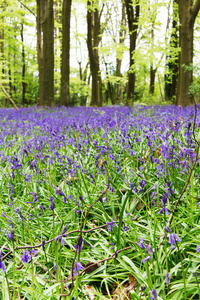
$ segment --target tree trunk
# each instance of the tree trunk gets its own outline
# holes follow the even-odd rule
[[[63,0],[62,17],[62,53],[61,60],[62,58],[61,65],[61,88],[60,105],[62,105],[69,106],[69,102],[70,92],[69,87],[70,67],[70,28],[71,8],[71,0]]]
[[[119,33],[119,43],[120,45],[124,45],[125,38],[126,32],[126,17],[125,4],[123,0],[122,2],[122,10],[121,27]],[[117,91],[116,100],[116,104],[119,104],[123,102],[123,85],[121,80],[119,80],[119,81],[117,84]],[[116,75],[120,78],[122,78],[121,68],[122,62],[122,58],[117,57],[116,62]]]
[[[178,71],[178,63],[179,65],[178,54],[172,64],[172,78],[171,95],[171,99],[174,100],[176,96],[177,89]],[[178,38],[177,21],[175,17],[174,16],[172,26],[173,30],[172,37],[172,46],[176,49],[178,49]]]
[[[13,86],[12,88],[12,75],[11,64],[11,60],[10,45],[9,47],[9,53],[8,53],[10,60],[8,64],[8,69],[9,83],[9,94],[12,99]]]
[[[194,24],[195,20],[200,8],[200,0],[196,0],[195,4],[193,6],[193,0],[179,0],[177,2],[179,6],[179,18],[180,22],[179,33],[179,45],[181,49],[179,60],[179,71],[177,89],[177,93],[176,104],[185,107],[188,105],[193,105],[193,99],[189,92],[189,88],[192,83],[193,77],[192,65],[193,61],[193,38]],[[187,67],[191,67],[188,70]]]
[[[25,57],[25,52],[24,45],[23,41],[24,43],[24,38],[23,33],[24,35],[23,27],[23,23],[21,23],[21,34],[22,50],[22,105],[25,106],[28,104],[26,100],[26,89],[25,74],[26,70]]]
[[[38,53],[39,75],[39,106],[55,106],[54,97],[54,27],[53,4],[53,0],[37,0],[37,41]]]
[[[2,78],[1,76],[2,81],[2,83],[5,78],[5,73],[4,64],[5,64],[4,60],[5,56],[4,58],[5,54],[4,53],[4,31],[3,27],[0,31],[0,42],[1,48],[0,46],[1,51],[2,67]],[[2,101],[3,108],[4,107],[6,107],[7,103],[7,99],[5,96]]]
[[[151,65],[150,68],[150,82],[149,91],[150,95],[153,95],[155,90],[155,77],[157,69],[158,68],[153,68],[153,65]]]
[[[127,101],[126,105],[134,100],[135,88],[135,72],[134,67],[135,61],[134,56],[134,52],[136,48],[137,33],[139,17],[140,13],[140,5],[139,0],[136,0],[136,4],[134,6],[132,0],[125,0],[126,10],[128,22],[129,31],[130,43],[129,51],[130,63],[128,78],[127,97]]]
[[[102,106],[103,99],[102,98],[102,87],[101,74],[99,64],[99,53],[98,48],[100,40],[101,40],[100,35],[100,20],[101,14],[98,10],[96,6],[92,7],[93,3],[92,1],[87,1],[87,43],[89,55],[90,62],[90,66],[92,78],[92,87],[91,106]]]

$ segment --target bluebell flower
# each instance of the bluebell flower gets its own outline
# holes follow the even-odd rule
[[[33,201],[29,202],[26,203],[32,204],[36,202],[37,202],[38,198],[39,198],[37,194],[32,192],[29,193],[32,194],[33,194]]]
[[[123,229],[123,231],[128,231],[129,229],[129,227],[128,226],[124,226]]]
[[[151,291],[151,294],[150,299],[156,300],[158,295],[157,291],[154,289]]]
[[[21,257],[21,261],[25,263],[28,263],[31,258],[31,256],[30,252],[26,249],[22,256]]]
[[[49,207],[49,209],[53,211],[55,207],[55,203],[54,198],[53,196],[50,196],[50,200],[51,204]]]
[[[15,209],[15,213],[16,215],[17,213],[22,221],[23,217],[21,211],[21,205]]]
[[[197,246],[196,249],[197,252],[200,253],[200,246]]]
[[[38,254],[38,251],[33,249],[30,251],[34,254],[32,255],[35,256]]]
[[[175,247],[174,245],[175,243],[175,238],[177,242],[181,242],[182,241],[178,236],[177,234],[170,234],[169,237],[169,242],[171,245],[171,249],[172,251]]]
[[[147,251],[149,255],[153,256],[153,250],[151,245],[150,243],[147,247]]]
[[[12,241],[14,241],[14,232],[15,234],[14,230],[12,230],[9,232],[8,230],[6,234],[8,238]]]
[[[114,223],[112,216],[111,218],[111,222],[107,222],[108,226],[108,231],[111,232],[113,227],[116,227],[115,221]]]
[[[171,230],[169,226],[167,226],[167,228],[166,226],[164,230],[168,233],[171,233]]]
[[[112,247],[109,249],[114,249],[115,247],[114,243],[112,242],[110,243],[109,243]]]
[[[140,248],[144,250],[145,248],[144,244],[143,243],[143,237],[141,237],[140,240],[140,245],[137,241],[136,243]]]
[[[77,251],[79,254],[82,249],[84,247],[82,246],[83,242],[83,240],[82,236],[78,236],[77,240],[77,244],[73,247],[78,250]]]
[[[148,256],[143,260],[143,264],[144,263],[150,259],[151,257],[152,256]]]
[[[168,272],[166,275],[166,285],[168,285],[170,281],[170,277]]]
[[[6,272],[5,266],[2,260],[1,261],[2,255],[2,248],[0,251],[0,270],[1,268],[3,272]]]
[[[74,275],[77,276],[78,276],[78,271],[84,269],[84,268],[80,262],[76,262],[75,264],[74,271]]]

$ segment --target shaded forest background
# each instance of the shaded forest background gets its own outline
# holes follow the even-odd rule
[[[200,31],[200,20],[199,16],[200,0],[193,1],[151,0],[119,0],[103,1],[39,0],[35,1],[23,0],[2,0],[0,6],[0,82],[18,106],[29,106],[33,105],[48,106],[63,105],[67,106],[88,105],[96,106],[109,105],[131,105],[135,102],[146,103],[174,103],[183,107],[199,101],[200,80],[198,63],[192,61],[198,62]],[[0,91],[0,107],[8,107],[10,103],[3,91]],[[77,61],[78,68],[74,68],[70,56],[71,52]],[[86,31],[80,29],[80,23],[85,23]],[[35,27],[36,35],[34,39],[29,32],[34,32]]]

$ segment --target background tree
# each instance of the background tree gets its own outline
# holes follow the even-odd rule
[[[170,41],[170,45],[169,52],[166,57],[166,64],[165,85],[165,100],[170,100],[174,102],[176,101],[177,85],[178,75],[179,49],[178,24],[178,7],[174,0],[173,2],[173,8],[172,25],[172,29]]]
[[[71,5],[72,1],[70,0],[63,0],[62,17],[62,50],[61,71],[61,86],[60,105],[62,105],[69,106],[70,88],[69,89],[70,68],[70,29],[71,9]]]
[[[128,77],[127,98],[128,101],[133,101],[135,92],[135,78],[136,74],[134,68],[135,68],[134,63],[135,65],[134,52],[136,48],[136,42],[138,34],[138,24],[140,12],[140,0],[136,0],[134,5],[133,0],[125,0],[126,10],[127,15],[129,32],[130,42],[129,50],[130,64],[129,72]]]
[[[99,44],[101,40],[101,25],[100,21],[103,9],[103,5],[101,11],[99,11],[98,3],[93,1],[87,1],[87,44],[89,56],[90,63],[90,67],[92,78],[92,88],[91,105],[94,106],[102,106],[103,101],[102,96],[102,84],[100,68],[99,63]]]
[[[194,26],[195,20],[200,9],[200,0],[196,0],[193,5],[193,0],[176,0],[179,8],[179,20],[180,24],[179,29],[179,46],[181,49],[179,59],[179,71],[177,87],[177,93],[176,104],[183,107],[194,104],[193,99],[189,92],[189,87],[191,86],[193,78],[193,70],[192,66],[193,60],[193,53],[194,31]]]
[[[54,23],[53,4],[53,0],[37,0],[37,44],[39,72],[39,104],[42,106],[55,106],[54,97]]]

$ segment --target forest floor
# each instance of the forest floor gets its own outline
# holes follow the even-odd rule
[[[0,299],[41,299],[100,299],[200,299],[199,279],[200,275],[200,198],[199,190],[200,182],[199,148],[200,124],[199,106],[184,109],[172,105],[163,107],[157,106],[115,107],[93,108],[86,107],[45,109],[37,107],[19,109],[0,109],[0,237]]]

